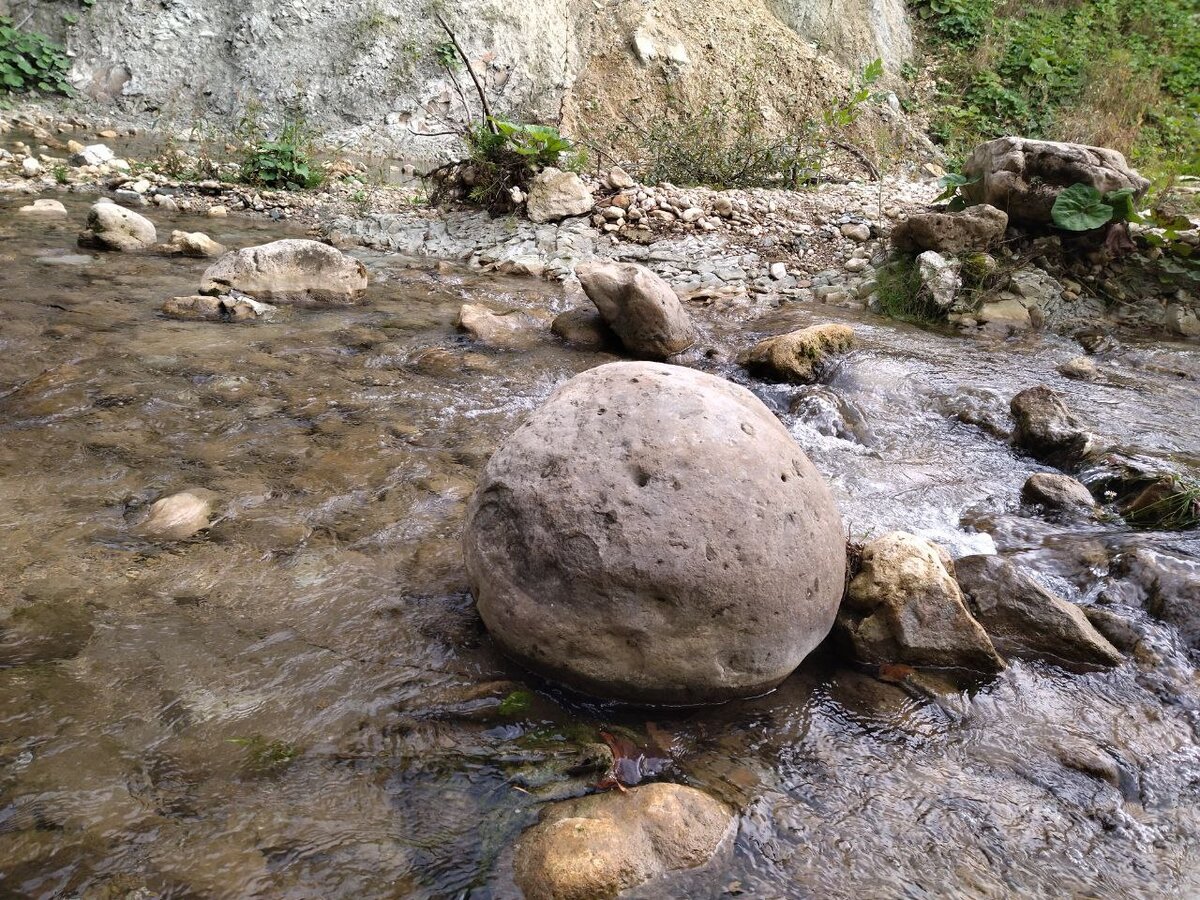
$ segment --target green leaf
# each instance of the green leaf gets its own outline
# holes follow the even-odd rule
[[[1114,215],[1114,208],[1106,203],[1098,190],[1089,185],[1080,183],[1066,188],[1059,193],[1052,207],[1051,216],[1055,225],[1061,229],[1078,232],[1089,231],[1099,228],[1111,221]]]
[[[1139,223],[1143,221],[1142,217],[1137,213],[1133,200],[1133,191],[1127,188],[1109,192],[1103,197],[1104,201],[1114,209],[1113,221],[1120,222],[1124,221]]]
[[[883,73],[883,63],[881,58],[876,58],[866,66],[863,72],[863,83],[870,84],[879,79]]]

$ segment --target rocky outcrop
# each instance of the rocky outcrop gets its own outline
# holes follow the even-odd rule
[[[930,212],[913,214],[893,230],[891,238],[893,246],[902,252],[917,253],[928,251],[952,255],[985,251],[1003,239],[1008,222],[1008,215],[990,204],[980,204],[958,212]]]
[[[1013,443],[1041,462],[1061,468],[1076,466],[1097,449],[1097,438],[1084,429],[1054,390],[1041,384],[1021,392],[1012,399],[1010,408],[1016,422]]]
[[[997,651],[1006,657],[1039,660],[1077,670],[1084,670],[1118,665],[1122,655],[1088,621],[1082,609],[1052,594],[1007,560],[995,555],[977,555],[961,558],[955,562],[956,577],[974,617],[983,626]]]
[[[1128,188],[1140,196],[1149,188],[1149,182],[1130,167],[1122,154],[1112,149],[1073,144],[1034,140],[1018,137],[1005,137],[984,143],[975,149],[964,165],[963,174],[974,181],[960,190],[968,200],[977,204],[986,203],[1005,211],[1013,223],[1032,226],[1048,226],[1051,222],[1051,209],[1060,190],[1077,183],[1088,184],[1103,193]]]
[[[843,353],[855,344],[854,331],[848,326],[830,323],[812,326],[786,334],[765,339],[741,354],[737,361],[752,372],[785,381],[808,384],[816,381],[823,366],[830,357]]]
[[[499,647],[527,666],[591,694],[631,701],[693,703],[761,693],[784,679],[829,632],[843,589],[845,554],[840,514],[824,481],[776,417],[745,388],[686,368],[650,363],[612,363],[588,371],[568,381],[503,444],[486,465],[468,508],[464,537],[466,569],[480,615]]]
[[[1065,516],[1086,518],[1091,516],[1098,510],[1095,501],[1086,486],[1076,479],[1063,474],[1038,472],[1031,475],[1024,484],[1022,491],[1022,500],[1027,503],[1041,506],[1048,511]]]
[[[554,222],[573,216],[585,215],[592,210],[594,199],[592,193],[576,173],[547,166],[532,179],[527,199],[526,210],[529,219],[536,223]]]
[[[213,492],[199,488],[192,488],[160,499],[150,506],[147,516],[137,527],[137,532],[145,537],[167,541],[184,540],[207,528],[216,496]]]
[[[611,897],[668,872],[697,867],[710,861],[736,830],[736,819],[730,807],[694,788],[668,783],[651,783],[620,793],[597,794],[544,807],[539,823],[522,835],[514,851],[514,878],[528,900],[598,900]]]
[[[174,297],[165,301],[161,310],[164,315],[174,319],[231,322],[243,322],[267,320],[273,317],[278,308],[242,295],[229,294],[221,296],[201,295]]]
[[[139,214],[109,202],[98,202],[91,207],[87,220],[87,230],[80,234],[78,242],[81,246],[112,251],[134,251],[148,249],[156,243],[157,236],[154,224]]]
[[[367,270],[361,262],[328,245],[313,240],[286,239],[227,253],[206,270],[202,278],[201,293],[217,295],[235,291],[274,303],[348,304],[357,302],[367,286]]]
[[[671,287],[660,277],[645,267],[634,264],[606,263],[589,263],[577,267],[576,273],[585,293],[630,353],[649,359],[663,359],[681,352],[696,343],[697,335],[688,315]]]
[[[909,533],[894,531],[872,541],[863,548],[860,572],[850,581],[837,621],[859,661],[878,664],[899,664],[989,672],[1003,670],[1004,663],[982,626],[969,613],[954,575],[954,565],[948,554],[934,543]]]

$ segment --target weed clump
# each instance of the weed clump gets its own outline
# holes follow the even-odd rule
[[[5,16],[0,16],[0,93],[23,93],[35,90],[52,94],[67,94],[71,90],[66,78],[71,63],[63,48],[41,33],[24,31],[14,27],[12,20]]]
[[[891,318],[918,324],[929,324],[944,321],[947,313],[935,303],[932,296],[923,283],[918,265],[914,259],[907,257],[897,257],[878,269],[876,273],[876,291],[879,312]]]
[[[323,171],[312,162],[313,149],[311,139],[302,123],[290,120],[281,129],[275,139],[266,139],[260,136],[252,136],[241,164],[241,181],[261,187],[291,189],[312,188],[319,186],[324,178]]]

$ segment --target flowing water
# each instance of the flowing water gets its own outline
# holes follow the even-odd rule
[[[273,324],[239,325],[169,321],[156,313],[164,297],[192,292],[205,263],[147,255],[83,254],[73,244],[88,203],[68,194],[69,223],[17,217],[15,199],[0,198],[0,615],[0,844],[0,895],[19,897],[513,897],[510,845],[547,799],[582,794],[597,779],[568,774],[579,747],[607,726],[657,738],[674,757],[667,775],[735,802],[743,813],[733,850],[671,888],[681,897],[1193,897],[1200,889],[1200,683],[1176,632],[1136,610],[1123,609],[1144,651],[1114,671],[1079,675],[1024,662],[972,690],[928,695],[869,677],[820,651],[772,695],[707,709],[627,711],[586,702],[538,682],[497,655],[473,612],[458,548],[465,501],[487,456],[558,383],[609,358],[565,347],[547,332],[519,352],[472,347],[451,325],[462,301],[554,312],[568,305],[558,288],[542,282],[408,267],[402,259],[363,255],[373,278],[366,305],[350,309],[285,311]],[[752,337],[829,318],[831,310],[794,304],[756,318],[747,307],[693,307],[712,352],[700,365],[749,385],[780,415],[834,486],[852,535],[916,529],[960,553],[1006,552],[1069,599],[1089,604],[1110,581],[1111,555],[1133,545],[1200,559],[1196,535],[1133,533],[1118,524],[1060,527],[1023,513],[1016,497],[1033,464],[972,420],[1004,424],[1008,397],[1037,382],[1052,384],[1096,431],[1160,455],[1194,454],[1200,444],[1200,354],[1194,346],[1128,342],[1109,357],[1105,384],[1067,382],[1053,368],[1079,349],[1055,337],[1004,342],[942,334],[842,312],[863,340],[819,388],[752,383],[727,360]],[[130,526],[154,499],[195,485],[218,493],[220,516],[206,534],[172,545],[143,540]],[[282,225],[152,214],[161,229],[204,230],[233,247],[289,235]]]

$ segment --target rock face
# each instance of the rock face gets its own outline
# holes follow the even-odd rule
[[[313,240],[286,239],[225,254],[204,272],[200,292],[207,294],[224,294],[232,290],[275,303],[350,304],[356,302],[367,287],[367,271],[361,262],[328,245]]]
[[[1016,423],[1013,440],[1014,444],[1042,462],[1062,468],[1077,465],[1096,449],[1096,437],[1084,430],[1056,392],[1042,384],[1021,392],[1012,399],[1010,408]]]
[[[954,564],[947,553],[932,542],[905,532],[894,531],[868,543],[863,550],[861,570],[850,583],[837,621],[861,661],[879,664],[893,663],[994,672],[1004,668],[1004,664],[984,629],[969,613],[954,575]]]
[[[830,323],[808,327],[797,331],[763,340],[739,356],[738,362],[749,370],[766,376],[797,383],[812,383],[817,380],[822,364],[831,356],[844,352],[853,346],[855,339],[853,330],[848,326]]]
[[[843,590],[845,553],[840,515],[827,486],[777,418],[750,392],[724,380],[684,368],[651,363],[612,363],[588,371],[568,381],[503,444],[486,466],[469,505],[464,534],[466,569],[481,617],[499,646],[525,665],[588,693],[632,701],[695,703],[761,693],[784,679],[829,632]]]
[[[1077,516],[1088,517],[1096,511],[1096,503],[1086,486],[1076,479],[1063,474],[1038,472],[1030,475],[1022,489],[1022,500],[1027,503],[1040,505],[1052,512]]]
[[[737,827],[733,812],[722,803],[694,788],[662,782],[638,786],[625,793],[596,794],[546,807],[539,823],[522,835],[515,849],[514,878],[528,900],[596,900],[614,897],[620,892],[671,871],[692,868],[708,862]]]
[[[630,353],[648,359],[663,359],[681,352],[696,343],[697,335],[684,308],[668,283],[647,268],[634,264],[604,263],[591,263],[577,267],[576,273],[585,293]]]
[[[141,215],[112,203],[100,202],[92,206],[88,214],[86,231],[80,234],[78,243],[82,246],[114,251],[133,251],[147,249],[155,244],[157,236],[154,224]]]
[[[983,626],[998,652],[1008,657],[1040,660],[1076,670],[1113,666],[1120,663],[1122,656],[1088,621],[1082,609],[1052,594],[1008,561],[993,555],[977,555],[959,559],[955,565],[957,579],[973,615]]]
[[[558,221],[568,217],[584,215],[590,212],[594,203],[593,195],[576,173],[564,171],[548,166],[533,178],[527,200],[527,215],[534,223],[544,223]]]
[[[136,528],[140,534],[151,538],[170,541],[186,539],[208,527],[215,493],[204,489],[192,488],[158,500],[150,507],[148,517]]]
[[[952,255],[984,251],[1003,239],[1008,223],[1008,214],[988,204],[980,204],[958,212],[933,212],[913,214],[893,230],[891,238],[894,247],[904,252],[917,253],[928,251]]]
[[[1130,167],[1122,154],[1111,149],[1074,144],[1006,137],[984,143],[975,149],[964,165],[963,175],[977,181],[962,188],[962,194],[975,204],[985,203],[1006,211],[1011,222],[1024,225],[1045,226],[1051,223],[1051,209],[1059,191],[1076,183],[1086,183],[1103,193],[1129,187],[1139,196],[1147,190],[1149,182]]]
[[[207,294],[169,298],[164,304],[161,311],[165,316],[176,319],[233,322],[268,320],[278,311],[276,307],[239,295],[212,296]]]

